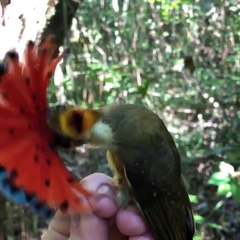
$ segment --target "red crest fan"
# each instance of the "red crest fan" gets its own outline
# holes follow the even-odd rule
[[[84,207],[80,197],[85,196],[89,194],[68,171],[62,163],[60,158],[51,146],[54,137],[47,125],[47,115],[48,111],[47,94],[47,88],[52,74],[63,55],[53,58],[56,48],[53,38],[51,36],[39,46],[35,46],[33,42],[29,43],[26,48],[24,62],[20,63],[16,52],[9,52],[6,56],[6,63],[0,67],[0,190],[6,197],[15,202],[28,207],[44,216],[48,215],[50,209],[54,209],[59,207],[66,210],[70,213],[75,213],[84,211]]]

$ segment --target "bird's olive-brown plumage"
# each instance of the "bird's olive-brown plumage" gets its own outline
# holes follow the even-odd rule
[[[90,143],[94,143],[94,139],[98,138],[98,146],[107,148],[109,164],[113,172],[119,188],[122,193],[120,199],[123,204],[133,202],[137,205],[144,216],[147,224],[151,232],[156,240],[189,240],[193,239],[194,229],[194,222],[190,202],[181,177],[181,173],[180,156],[173,139],[160,118],[151,111],[142,106],[132,105],[119,105],[98,109],[101,117],[95,121],[102,124],[98,130],[94,126],[86,137],[85,142]],[[108,132],[103,134],[104,138],[100,142],[101,134],[98,133],[107,129],[105,128],[101,129],[102,125],[109,127],[112,135],[108,137]],[[61,134],[61,126],[59,126],[60,132]]]

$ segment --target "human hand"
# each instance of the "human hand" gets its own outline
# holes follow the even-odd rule
[[[96,173],[86,177],[81,182],[86,189],[97,194],[97,195],[87,200],[89,207],[91,210],[91,214],[81,215],[79,219],[74,219],[59,211],[55,215],[42,239],[45,240],[153,240],[149,233],[142,217],[138,210],[134,207],[129,207],[125,209],[119,209],[116,203],[116,197],[114,189],[112,186],[113,179],[104,174],[100,173]]]

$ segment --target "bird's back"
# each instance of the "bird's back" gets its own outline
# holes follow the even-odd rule
[[[194,232],[194,225],[191,205],[188,196],[181,178],[180,156],[171,135],[160,118],[154,113],[143,106],[133,105],[121,105],[106,109],[104,121],[110,124],[114,130],[114,151],[124,163],[125,167],[126,177],[130,184],[135,198],[142,212],[145,217],[146,221],[156,240],[192,240]],[[112,123],[111,119],[118,119]]]

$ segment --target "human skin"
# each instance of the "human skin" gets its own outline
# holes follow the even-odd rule
[[[138,210],[133,205],[123,209],[118,207],[116,203],[116,195],[113,185],[113,179],[106,175],[101,173],[95,173],[84,178],[81,183],[86,189],[96,194],[92,197],[86,200],[86,208],[90,208],[90,213],[85,215],[81,215],[81,217],[70,217],[58,210],[54,218],[50,223],[48,229],[44,234],[42,239],[45,240],[119,240],[153,240],[149,233],[142,217]]]

